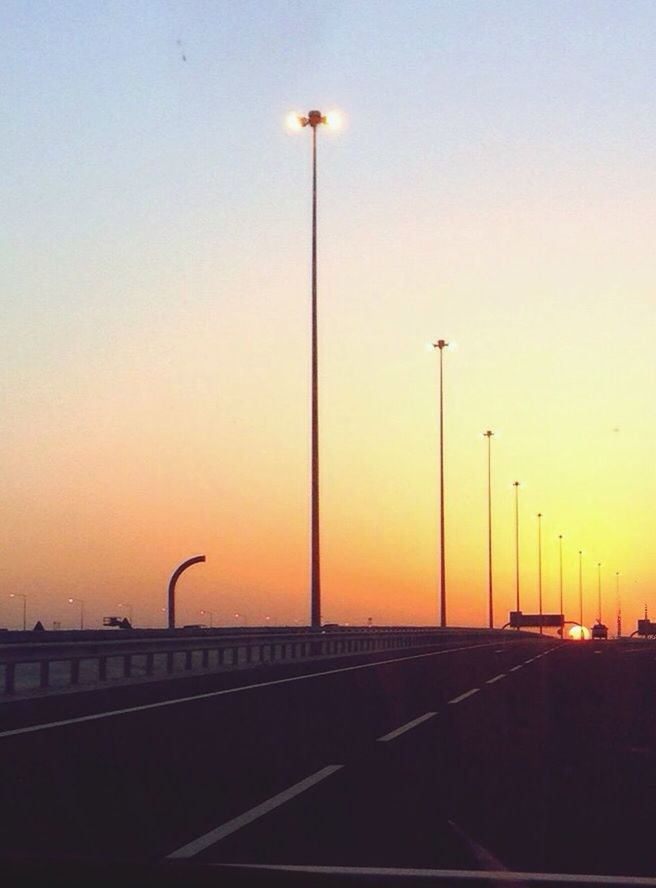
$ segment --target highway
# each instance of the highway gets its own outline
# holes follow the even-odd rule
[[[656,790],[655,647],[649,642],[562,643],[548,636],[527,640],[457,642],[427,651],[391,651],[211,675],[7,703],[1,709],[3,831],[0,838],[0,856],[6,859],[129,862],[147,865],[212,866],[213,884],[230,884],[233,864],[396,870],[519,872],[650,876],[656,873],[656,848],[651,837]]]

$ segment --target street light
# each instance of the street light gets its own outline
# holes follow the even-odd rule
[[[493,615],[493,580],[492,557],[492,506],[491,483],[491,442],[494,432],[488,429],[484,434],[488,441],[487,454],[488,480],[488,594],[489,616],[489,628],[493,628],[494,624]]]
[[[320,550],[319,505],[319,446],[318,423],[318,348],[317,325],[317,127],[324,125],[334,126],[337,122],[337,116],[334,112],[326,116],[317,110],[312,110],[305,116],[295,114],[289,115],[288,122],[295,130],[310,126],[312,131],[312,247],[311,258],[312,262],[311,283],[311,560],[310,583],[311,610],[310,621],[312,629],[321,627]]]
[[[84,600],[77,598],[72,597],[67,600],[71,604],[76,602],[80,604],[80,629],[84,629],[84,604],[85,604]]]
[[[581,639],[583,639],[583,578],[582,567],[583,551],[580,549],[578,553],[579,557],[579,597],[580,619],[581,635]]]
[[[602,565],[599,561],[597,565],[598,571],[598,623],[602,625],[602,586],[601,571]]]
[[[560,610],[561,618],[564,617],[563,590],[563,534],[559,534],[559,592]],[[563,624],[561,628],[564,628],[564,622]],[[561,636],[563,634],[561,630]]]
[[[537,517],[538,521],[538,595],[539,603],[540,625],[540,634],[543,635],[542,616],[543,611],[542,594],[542,513],[538,513]]]
[[[520,613],[520,592],[519,539],[519,492],[520,482],[516,481],[512,483],[515,491],[515,549],[516,603],[516,612]]]
[[[209,615],[210,619],[210,628],[214,627],[213,626],[213,622],[214,612],[209,610],[201,609],[200,612],[201,615]]]
[[[616,590],[617,612],[617,637],[621,637],[621,610],[620,587],[620,572],[616,570]]]
[[[26,594],[22,593],[11,593],[10,598],[23,598],[23,615],[22,613],[23,630],[26,630]]]
[[[443,351],[449,344],[445,339],[440,339],[432,345],[439,350],[439,473],[440,505],[440,529],[439,533],[440,547],[440,627],[447,627],[446,608],[446,578],[445,555],[445,516],[444,493],[444,424],[443,419],[444,415],[443,388]]]

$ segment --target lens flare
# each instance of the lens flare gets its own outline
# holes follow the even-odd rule
[[[293,130],[298,130],[302,129],[302,121],[301,123],[302,116],[296,112],[292,112],[287,115],[286,119],[286,123],[287,127]]]
[[[343,127],[344,123],[343,115],[338,111],[332,111],[328,112],[325,116],[325,121],[327,126],[332,129],[339,129]]]

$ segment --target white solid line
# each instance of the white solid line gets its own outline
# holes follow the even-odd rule
[[[433,717],[438,713],[435,712],[429,712],[413,720],[383,736],[377,738],[378,742],[387,742],[394,739],[399,736]]]
[[[329,765],[256,806],[167,855],[167,859],[189,858],[194,856],[219,841],[251,823],[309,789],[342,768],[342,765]]]
[[[448,701],[449,704],[456,704],[470,697],[480,691],[480,688],[474,688],[462,694],[455,698]]]
[[[490,685],[506,677],[506,673],[501,673],[486,681],[486,684],[490,684]]]
[[[518,664],[510,669],[509,672],[515,672],[523,668],[523,664]]]
[[[72,724],[94,721],[135,712],[146,711],[174,705],[267,687],[328,676],[353,671],[397,663],[487,647],[491,647],[493,643],[487,643],[447,649],[406,657],[402,657],[311,673],[280,679],[229,688],[152,703],[59,720],[0,732],[0,739],[56,728]]]
[[[656,886],[656,878],[633,876],[607,876],[601,875],[523,872],[513,871],[428,869],[389,867],[309,866],[297,865],[226,863],[212,864],[212,866],[224,868],[269,870],[273,871],[304,872],[308,874],[319,874],[356,875],[382,877],[394,877],[407,880],[446,878],[449,882],[472,881],[489,881],[526,883],[535,884],[586,884],[600,886]]]

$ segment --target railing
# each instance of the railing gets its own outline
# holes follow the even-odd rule
[[[456,643],[469,639],[497,637],[513,641],[527,633],[477,629],[448,630],[405,627],[395,628],[310,631],[306,630],[283,633],[268,631],[252,634],[196,634],[192,637],[164,637],[158,632],[154,638],[100,640],[91,644],[87,639],[66,643],[48,642],[26,645],[4,645],[0,651],[0,688],[5,695],[23,692],[101,684],[105,682],[139,678],[143,679],[271,664],[318,657],[342,656]]]

